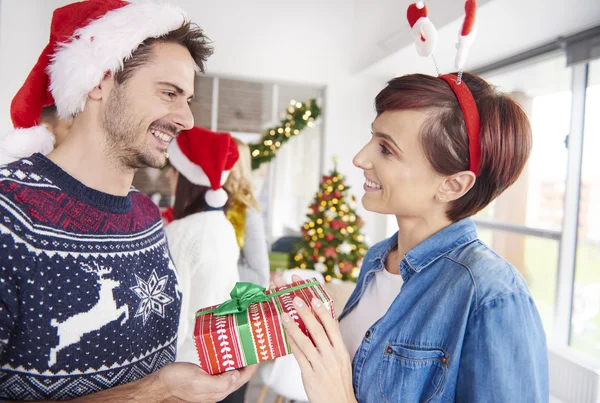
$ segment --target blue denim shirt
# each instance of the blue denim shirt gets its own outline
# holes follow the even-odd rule
[[[400,273],[404,281],[402,288],[385,315],[372,325],[365,334],[353,360],[353,384],[358,402],[444,402],[448,401],[471,402],[548,402],[549,396],[547,350],[544,331],[538,312],[523,278],[516,269],[483,244],[478,238],[472,219],[465,219],[447,227],[424,241],[408,252],[400,263]],[[365,256],[356,287],[341,315],[340,320],[356,306],[376,271],[384,270],[387,255],[397,244],[397,234],[372,247]]]

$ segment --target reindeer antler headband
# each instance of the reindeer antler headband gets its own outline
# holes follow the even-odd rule
[[[407,10],[407,19],[409,23],[417,51],[420,56],[427,57],[432,56],[433,61],[439,78],[447,82],[455,94],[457,98],[462,111],[466,126],[469,144],[469,169],[478,177],[481,156],[480,135],[480,119],[476,104],[471,92],[466,84],[462,83],[462,75],[469,48],[474,40],[476,32],[476,0],[465,0],[465,18],[456,44],[457,52],[455,60],[455,66],[458,72],[457,76],[450,74],[440,75],[437,63],[433,54],[437,40],[437,30],[429,19],[425,3],[421,1],[410,5]]]

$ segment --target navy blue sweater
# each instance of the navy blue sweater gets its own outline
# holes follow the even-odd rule
[[[92,393],[139,379],[173,361],[176,353],[176,339],[181,300],[175,269],[170,257],[158,209],[148,197],[132,189],[126,197],[108,195],[85,186],[42,155],[36,154],[28,158],[0,167],[0,399],[23,400],[64,400]]]

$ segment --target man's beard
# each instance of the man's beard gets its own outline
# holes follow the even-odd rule
[[[106,142],[107,146],[107,153],[109,157],[118,159],[124,169],[135,169],[149,167],[159,168],[163,166],[165,162],[163,158],[156,158],[150,151],[146,149],[146,143],[144,140],[139,147],[135,144],[139,143],[140,136],[146,136],[148,132],[149,128],[144,126],[143,121],[136,121],[136,114],[135,109],[126,94],[127,90],[125,85],[116,85],[110,95],[102,121],[102,126],[107,136]]]

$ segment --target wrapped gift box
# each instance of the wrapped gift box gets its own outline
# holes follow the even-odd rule
[[[249,365],[274,359],[292,353],[290,348],[280,315],[285,312],[295,321],[303,332],[308,335],[305,327],[296,312],[293,300],[296,296],[302,299],[308,307],[312,307],[311,300],[315,297],[321,300],[335,319],[333,302],[316,279],[296,282],[273,290],[266,290],[262,287],[249,283],[238,283],[231,293],[232,299],[220,305],[199,310],[196,314],[194,337],[201,368],[212,375],[244,367]]]

